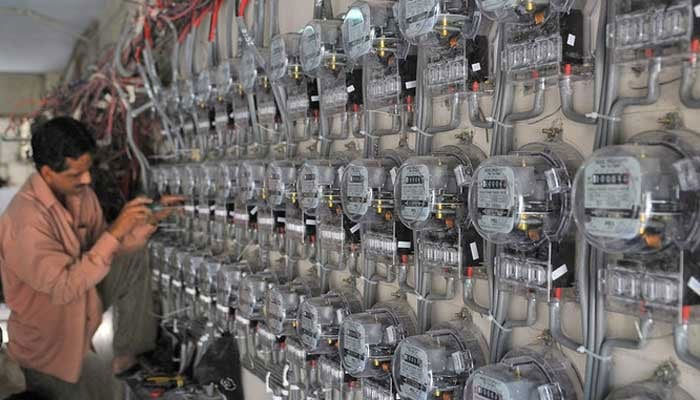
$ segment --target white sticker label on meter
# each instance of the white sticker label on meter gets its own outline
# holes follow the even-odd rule
[[[592,235],[620,239],[631,239],[638,235],[640,227],[640,221],[635,216],[635,210],[640,206],[641,196],[641,166],[638,160],[632,157],[606,157],[602,158],[593,158],[585,168],[584,174],[584,202],[585,212],[590,218],[585,224],[586,231]],[[655,161],[648,158],[645,162],[653,163]]]
[[[700,295],[700,281],[698,281],[695,277],[691,277],[688,282],[687,286],[697,294]]]
[[[567,45],[570,46],[575,46],[576,38],[576,36],[572,34],[568,34],[567,41]]]
[[[402,397],[417,399],[427,399],[427,391],[431,389],[430,378],[428,375],[428,358],[426,352],[422,349],[408,342],[404,342],[403,346],[400,347],[399,374],[400,376],[399,391]]]
[[[367,357],[366,352],[367,352],[365,342],[365,328],[360,324],[353,321],[348,321],[344,324],[343,339],[343,346],[344,354],[343,363],[345,367],[352,371],[357,371],[362,370],[364,361]]]
[[[471,66],[473,72],[477,72],[481,71],[481,67],[480,63],[473,63]]]
[[[364,167],[355,165],[347,166],[346,183],[346,189],[347,203],[345,206],[348,213],[352,215],[364,215],[367,213],[369,206],[371,200],[368,195],[368,170]]]
[[[514,227],[515,221],[513,202],[514,173],[512,169],[507,167],[484,167],[479,170],[477,178],[477,206],[478,210],[477,215],[478,224],[483,230],[498,233],[510,233]]]
[[[552,271],[552,275],[551,277],[552,281],[555,281],[562,277],[562,276],[568,272],[568,268],[566,264],[564,264],[557,268],[556,270]]]
[[[430,177],[428,167],[424,165],[407,165],[401,168],[400,175],[401,194],[400,203],[400,212],[403,218],[410,221],[424,221],[428,219],[430,213],[429,194],[429,181]]]
[[[469,246],[470,246],[471,256],[472,254],[472,259],[475,261],[479,259],[479,254],[477,245],[475,242],[471,242]]]

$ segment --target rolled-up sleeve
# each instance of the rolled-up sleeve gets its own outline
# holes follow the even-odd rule
[[[67,304],[78,298],[88,290],[96,286],[108,273],[114,255],[120,247],[120,242],[108,232],[103,232],[97,239],[92,248],[75,258],[68,254],[60,241],[51,235],[50,230],[40,226],[25,225],[15,231],[11,249],[3,249],[6,266],[23,281],[34,289],[47,294],[51,297],[51,301],[56,304]]]

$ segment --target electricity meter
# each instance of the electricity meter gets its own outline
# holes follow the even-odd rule
[[[193,238],[194,245],[198,249],[203,249],[210,243],[210,223],[214,213],[217,193],[216,180],[217,168],[215,164],[202,164],[196,173],[199,173],[198,182],[198,195],[199,197],[197,210],[197,218],[194,225]]]
[[[469,213],[474,226],[480,235],[488,241],[520,250],[526,250],[537,247],[546,241],[558,242],[571,232],[571,190],[573,178],[583,159],[577,150],[568,144],[558,141],[539,143],[531,143],[508,155],[491,157],[480,164],[474,173],[474,181],[470,188],[469,201]]]
[[[643,1],[625,2],[616,2],[614,6],[615,10],[614,18],[610,17],[607,29],[607,47],[613,50],[613,62],[619,63],[648,60],[648,50],[653,49],[653,57],[660,57],[678,56],[687,53],[695,27],[695,16],[693,12],[693,0],[680,0],[678,1],[654,2]]]
[[[151,269],[152,286],[155,292],[161,287],[161,271],[164,271],[164,266],[163,249],[166,243],[157,237],[152,239],[148,243],[148,253],[149,265]]]
[[[257,108],[256,113],[260,131],[260,135],[259,144],[266,145],[276,144],[279,140],[281,136],[281,131],[278,126],[277,121],[278,110],[271,84],[267,76],[263,75],[259,79],[256,91],[256,102]]]
[[[535,78],[546,78],[558,75],[563,57],[562,38],[560,31],[560,18],[556,14],[543,23],[532,23],[528,25],[516,24],[506,24],[505,33],[505,45],[501,55],[502,69],[508,73],[511,80],[520,81],[525,81]]]
[[[481,23],[481,14],[473,1],[463,0],[454,1],[446,0],[399,0],[397,7],[399,25],[404,37],[413,44],[424,45],[429,45],[443,39],[454,38],[457,34],[469,38],[473,38]]]
[[[274,209],[284,209],[287,204],[296,203],[296,191],[297,171],[299,166],[297,162],[286,160],[273,161],[268,164],[266,172],[265,189],[266,190],[267,204]]]
[[[268,290],[265,297],[265,307],[264,311],[266,324],[275,335],[282,336],[287,336],[296,334],[297,321],[299,306],[307,299],[319,296],[321,291],[318,282],[312,279],[298,278],[287,285],[277,285]]]
[[[179,317],[185,309],[185,301],[184,286],[183,282],[186,268],[189,263],[190,252],[182,250],[175,250],[171,256],[170,266],[172,274],[169,297],[169,309],[173,312],[177,312],[177,317]]]
[[[574,184],[574,215],[577,225],[591,245],[608,253],[647,254],[661,250],[673,243],[682,248],[693,248],[698,241],[698,190],[700,186],[695,151],[698,147],[698,135],[687,131],[654,131],[640,134],[630,139],[627,144],[606,147],[596,151],[585,162],[576,176]]]
[[[211,247],[212,253],[216,255],[223,253],[233,248],[234,231],[233,230],[233,215],[235,200],[237,193],[238,164],[230,161],[223,161],[218,164],[216,175],[216,190],[217,188],[216,201],[214,207],[214,219],[212,224]]]
[[[398,165],[391,158],[380,158],[378,159],[363,159],[352,161],[344,168],[341,183],[341,200],[345,214],[352,222],[375,222],[385,219],[385,212],[394,210],[394,181]]]
[[[183,274],[183,283],[185,291],[184,303],[185,309],[185,315],[191,320],[202,317],[199,305],[197,290],[198,286],[198,271],[200,267],[205,261],[203,256],[195,255],[190,254],[190,255],[185,262]]]
[[[317,297],[311,298],[303,302],[299,308],[297,334],[309,353],[318,354],[331,354],[337,351],[335,344],[338,340],[340,325],[348,315],[359,312],[362,308],[360,295],[353,287],[345,290],[332,291]]]
[[[263,310],[265,303],[265,294],[273,287],[284,283],[284,277],[280,276],[277,272],[267,270],[260,272],[250,274],[243,278],[239,291],[239,305],[238,312],[245,318],[249,320],[264,320]]]
[[[251,272],[250,268],[243,263],[239,263],[231,264],[225,263],[221,265],[216,277],[216,288],[217,320],[222,328],[228,327],[229,317],[231,310],[239,307],[239,291],[241,282],[245,276]]]
[[[378,51],[386,51],[379,56],[387,55],[395,49],[401,40],[398,36],[398,26],[395,20],[393,11],[394,1],[378,0],[361,0],[353,3],[345,14],[341,28],[344,52],[350,62],[357,63],[360,58],[370,53],[376,44]]]
[[[472,373],[464,389],[464,400],[517,399],[534,399],[543,400],[556,399],[579,400],[583,398],[583,392],[580,380],[572,364],[557,346],[549,343],[533,345],[513,350],[506,354],[499,363],[481,367]]]
[[[164,314],[166,314],[172,311],[171,305],[174,304],[174,290],[171,285],[172,276],[176,270],[172,267],[176,264],[173,259],[176,253],[175,246],[165,245],[164,244],[162,254],[162,266],[160,276],[161,286],[161,303]]]
[[[462,188],[470,183],[473,171],[485,157],[484,153],[477,147],[473,145],[445,146],[434,152],[433,156],[426,156],[414,157],[406,161],[399,169],[395,186],[395,198],[399,205],[398,214],[402,222],[408,227],[414,230],[436,230],[443,229],[449,224],[455,225],[465,222],[467,217],[464,213],[466,197],[466,191]]]
[[[239,196],[242,202],[249,204],[257,203],[261,198],[265,177],[266,167],[264,161],[256,160],[246,160],[241,163],[238,173],[239,173],[238,180],[240,192]]]
[[[334,70],[344,65],[344,56],[340,53],[336,51],[341,48],[340,33],[341,20],[313,20],[303,28],[300,40],[301,65],[304,72],[311,77],[315,77],[321,68],[327,65]]]
[[[216,302],[217,290],[217,277],[222,264],[221,262],[214,259],[206,259],[199,265],[197,281],[199,297],[199,301],[202,308],[207,314],[211,312],[212,305]],[[208,319],[210,315],[207,315]]]
[[[574,0],[529,0],[525,2],[518,0],[476,0],[481,11],[487,18],[501,22],[508,22],[520,24],[526,24],[530,23],[539,24],[543,23],[553,11],[560,11],[564,12],[568,11]]]
[[[258,74],[254,52],[250,49],[244,49],[240,58],[240,62],[238,64],[238,75],[239,83],[244,91],[249,94],[254,94],[255,85]]]
[[[281,35],[276,35],[271,39],[270,48],[270,62],[267,67],[270,80],[275,84],[283,85],[286,96],[285,107],[280,107],[280,112],[286,115],[286,120],[291,123],[289,135],[294,143],[309,139],[312,135],[317,133],[318,125],[318,120],[311,118],[314,112],[318,110],[318,96],[313,96],[317,91],[316,82],[309,80],[302,70],[300,47],[301,33],[288,33]]]
[[[177,82],[178,86],[178,92],[180,100],[179,103],[179,107],[183,114],[191,114],[194,110],[195,100],[194,85],[192,81],[188,79],[182,79]]]
[[[396,398],[393,392],[392,387],[386,387],[384,382],[377,381],[370,379],[365,378],[361,380],[362,398],[372,400],[395,400]]]
[[[210,73],[206,68],[197,75],[196,80],[194,85],[195,93],[195,103],[199,108],[203,109],[208,108],[213,88]]]
[[[415,314],[405,301],[396,301],[392,302],[380,303],[364,312],[347,316],[340,327],[339,340],[339,352],[343,367],[348,374],[357,378],[371,378],[382,379],[388,377],[391,372],[391,361],[397,345],[405,338],[416,334],[417,326]]]
[[[269,381],[267,382],[272,383],[272,379],[275,375],[275,368],[279,368],[279,367],[283,360],[283,343],[264,323],[260,323],[257,327],[255,332],[256,352],[256,356],[263,361],[264,365],[271,372]]]
[[[393,363],[393,376],[397,391],[402,399],[419,400],[426,400],[440,396],[458,399],[464,388],[464,383],[474,370],[487,364],[488,358],[488,350],[485,339],[482,334],[470,321],[458,320],[439,324],[422,335],[408,337],[400,342],[394,354]]]
[[[339,395],[349,398],[355,398],[355,395],[359,393],[360,389],[359,381],[357,381],[348,376],[344,370],[340,361],[336,355],[322,355],[318,361],[319,379],[322,390],[334,398]]]
[[[343,159],[324,159],[322,160],[312,160],[304,162],[297,175],[297,181],[296,185],[299,204],[304,213],[315,216],[318,208],[328,202],[338,201],[340,198],[340,179],[342,168],[346,163]]]
[[[692,396],[678,385],[678,378],[679,372],[674,364],[669,362],[659,367],[652,378],[641,382],[636,382],[614,390],[604,400],[637,400],[641,399],[648,400],[693,400]]]
[[[229,98],[233,85],[231,66],[228,61],[222,61],[216,68],[214,78],[215,84],[213,88],[213,96],[216,97],[217,102],[223,103]]]

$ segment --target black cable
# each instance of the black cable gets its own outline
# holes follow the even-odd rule
[[[551,117],[561,110],[561,105],[559,105],[559,106],[556,110],[549,114],[535,121],[528,123],[528,125],[534,125],[538,123]]]

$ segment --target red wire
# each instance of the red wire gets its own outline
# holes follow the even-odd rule
[[[245,10],[248,4],[248,0],[241,0],[241,4],[240,4],[238,12],[238,16],[242,16],[241,17],[245,15]]]
[[[215,0],[214,10],[213,10],[211,19],[210,24],[209,39],[209,43],[214,42],[218,23],[218,17],[221,5],[223,4],[223,0]]]

